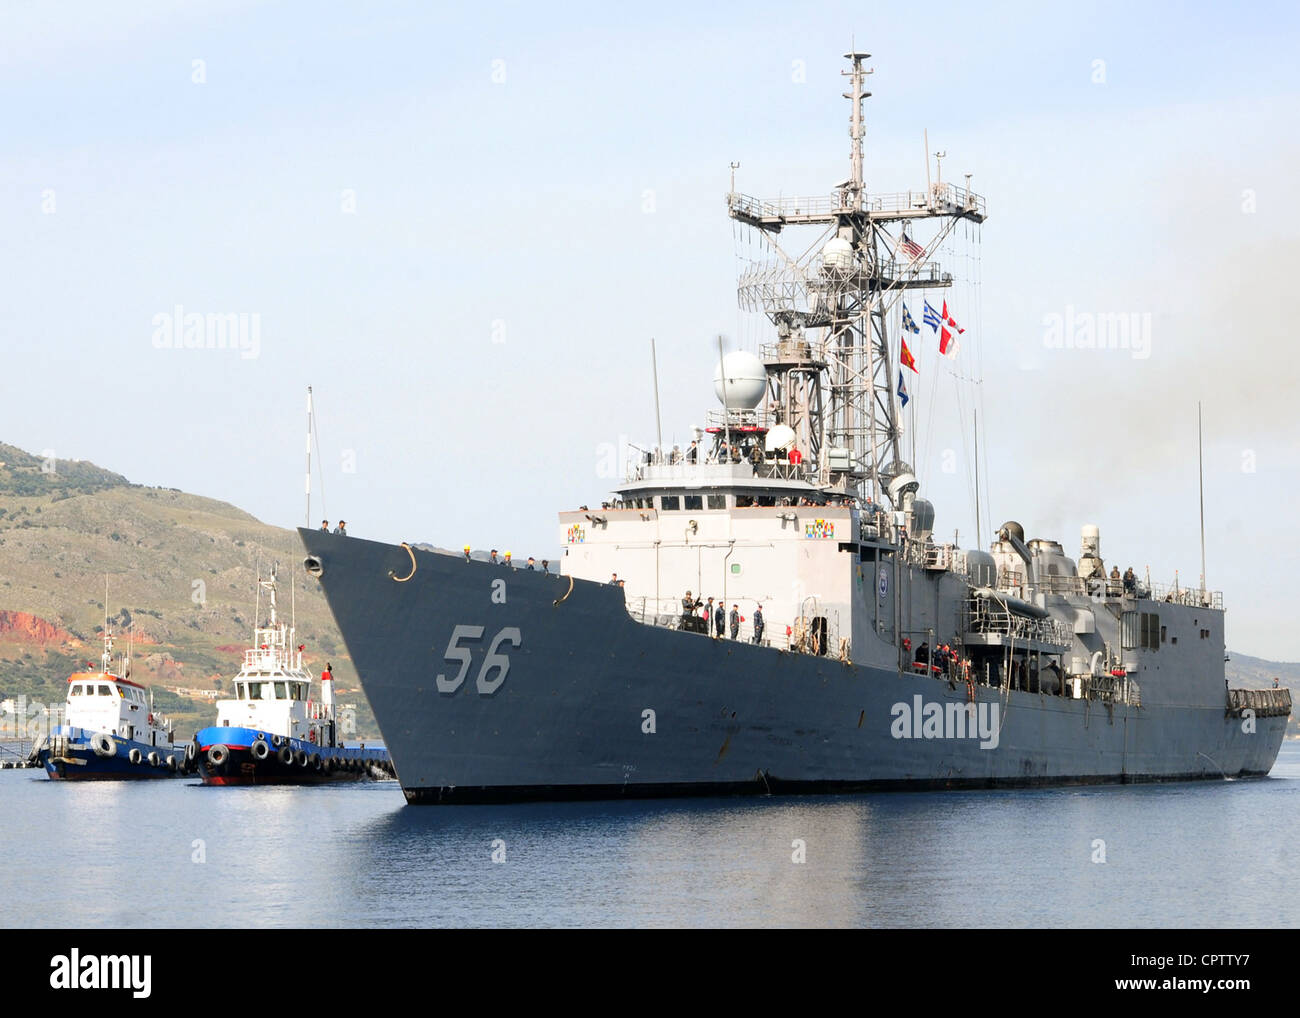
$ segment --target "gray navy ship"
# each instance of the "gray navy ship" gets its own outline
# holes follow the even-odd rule
[[[557,534],[564,551],[554,572],[302,529],[308,573],[320,579],[410,804],[753,793],[794,793],[1216,779],[1267,775],[1277,756],[1291,709],[1288,690],[1229,690],[1225,677],[1223,596],[1200,586],[1162,586],[1106,565],[1098,527],[1083,526],[1076,560],[1054,539],[1029,539],[1016,521],[1001,525],[988,549],[964,549],[935,537],[935,513],[904,453],[900,355],[915,325],[902,300],[907,293],[950,287],[953,278],[933,258],[955,226],[976,230],[986,217],[985,201],[968,188],[936,180],[917,192],[870,194],[862,181],[866,53],[848,53],[850,175],[825,197],[759,201],[730,189],[728,214],[759,238],[773,257],[741,274],[740,305],[765,316],[771,332],[757,352],[720,353],[714,384],[720,403],[688,449],[639,454],[608,500],[558,514]],[[818,231],[806,248],[784,238]]]

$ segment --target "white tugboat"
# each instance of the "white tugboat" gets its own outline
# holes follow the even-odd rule
[[[65,721],[37,744],[33,754],[52,780],[119,780],[173,777],[183,771],[183,749],[174,744],[173,723],[154,712],[151,695],[145,687],[130,679],[129,655],[121,658],[115,672],[112,665],[113,635],[106,623],[100,670],[74,673],[68,680]]]
[[[304,666],[304,647],[295,643],[295,627],[277,619],[276,571],[273,566],[269,579],[259,578],[259,617],[261,591],[268,593],[269,620],[254,629],[254,645],[245,651],[243,666],[233,680],[235,698],[219,701],[217,725],[200,730],[186,750],[187,763],[198,770],[205,785],[321,783],[327,781],[391,776],[392,768],[385,748],[345,747],[339,737],[332,677],[329,668],[321,675],[320,700],[312,700],[312,676]]]

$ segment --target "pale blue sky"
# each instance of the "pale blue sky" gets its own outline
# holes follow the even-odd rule
[[[499,547],[540,557],[557,552],[555,511],[602,498],[599,445],[654,435],[648,337],[658,338],[665,433],[680,440],[709,407],[716,334],[744,343],[761,334],[735,311],[733,230],[724,210],[729,161],[739,160],[738,189],[760,196],[824,193],[846,173],[848,146],[839,72],[850,37],[873,54],[866,169],[870,189],[891,192],[923,183],[921,131],[947,153],[945,176],[969,172],[988,202],[978,318],[969,286],[951,294],[970,330],[963,356],[984,366],[991,513],[1077,551],[1080,524],[1098,523],[1106,559],[1195,583],[1199,571],[1194,404],[1206,402],[1209,583],[1226,591],[1230,646],[1246,653],[1300,660],[1291,604],[1300,555],[1283,515],[1298,495],[1292,294],[1297,267],[1297,11],[1282,3],[1232,11],[1219,4],[798,5],[502,6],[152,3],[115,11],[100,3],[0,6],[0,267],[5,283],[0,322],[6,369],[0,438],[33,451],[93,460],[137,480],[226,499],[279,526],[301,523],[303,388],[316,387],[328,512],[362,537]],[[927,411],[921,470],[942,530],[971,544],[975,524],[964,466],[949,476],[939,468],[946,447],[964,464],[962,421],[941,388],[934,350],[925,349],[914,395]],[[1065,309],[1152,314],[1152,356],[1046,349],[1043,317]],[[179,304],[189,311],[260,314],[261,354],[153,348],[152,317]],[[193,60],[204,60],[206,83],[193,83]]]

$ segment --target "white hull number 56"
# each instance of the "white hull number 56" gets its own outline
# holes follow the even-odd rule
[[[490,696],[496,693],[506,679],[510,664],[508,653],[500,652],[501,645],[508,642],[514,647],[520,646],[522,640],[519,627],[510,626],[500,630],[489,645],[485,656],[476,678],[476,686],[480,695]],[[472,662],[472,655],[469,647],[461,646],[461,641],[476,641],[482,638],[485,627],[461,624],[455,627],[443,656],[448,663],[459,662],[459,669],[452,679],[441,673],[436,677],[436,685],[439,693],[454,694],[463,684]]]

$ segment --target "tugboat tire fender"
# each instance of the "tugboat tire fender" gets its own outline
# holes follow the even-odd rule
[[[96,755],[105,758],[111,757],[116,755],[116,745],[113,739],[105,733],[96,734],[92,739],[92,749]]]
[[[208,749],[207,754],[208,761],[212,766],[219,767],[225,763],[229,757],[229,750],[224,744],[215,744]]]
[[[277,756],[280,763],[287,766],[293,763],[294,755],[293,751],[288,745],[280,747]]]
[[[250,754],[254,760],[261,761],[266,760],[270,753],[270,748],[266,740],[260,737],[253,742],[250,748]]]

